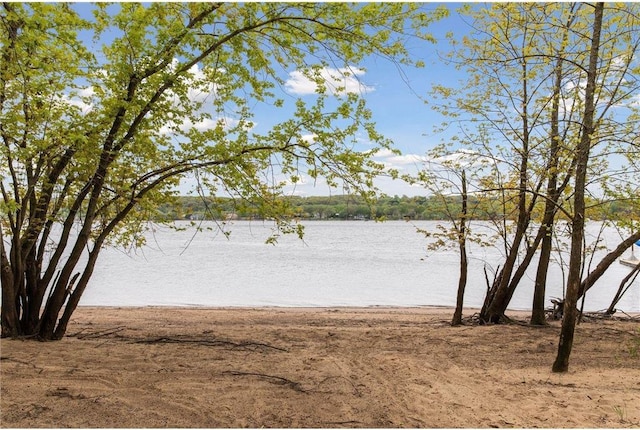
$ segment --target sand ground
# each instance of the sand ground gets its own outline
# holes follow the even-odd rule
[[[522,325],[449,327],[450,310],[429,308],[303,309],[218,309],[149,307],[145,308],[78,308],[64,340],[46,343],[5,339],[1,340],[1,427],[489,427],[640,427],[640,322],[597,320],[578,325],[569,373],[556,375],[550,371],[556,350],[559,322],[542,329]]]

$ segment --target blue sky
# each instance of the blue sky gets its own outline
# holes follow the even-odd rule
[[[444,34],[451,31],[465,31],[465,25],[455,10],[461,4],[457,3],[446,3],[450,11],[450,16],[432,24],[426,29],[436,38],[437,44],[415,39],[407,48],[414,60],[422,60],[425,64],[425,68],[414,68],[404,65],[400,71],[397,65],[379,57],[372,57],[360,64],[351,65],[362,69],[353,85],[360,85],[379,132],[394,142],[395,147],[401,150],[404,155],[400,156],[384,152],[376,159],[404,173],[416,172],[419,167],[426,151],[441,141],[445,137],[434,134],[433,128],[444,120],[424,102],[433,84],[454,85],[459,75],[452,66],[447,66],[439,59],[438,51],[443,52],[449,48]],[[393,181],[389,178],[381,178],[377,184],[383,192],[392,195],[427,195],[427,191],[419,187],[413,187],[399,180]],[[321,181],[313,182],[303,177],[302,182],[286,190],[288,193],[302,195],[343,194],[343,189],[331,190]],[[300,97],[304,99],[313,97],[313,86],[301,79],[297,71],[291,69],[285,89],[292,98]],[[274,112],[257,107],[255,112],[256,132],[266,132]],[[86,4],[77,4],[74,6],[82,16],[89,18],[92,7]],[[183,193],[193,185],[193,181],[186,180],[181,188]],[[443,3],[425,3],[424,8],[429,11]],[[366,149],[365,141],[362,149]]]
[[[442,141],[446,136],[434,133],[434,128],[445,120],[425,103],[432,85],[456,86],[457,81],[463,77],[453,66],[444,64],[438,55],[448,50],[449,46],[445,36],[449,32],[466,32],[466,25],[456,11],[460,3],[445,3],[450,11],[449,16],[430,25],[427,30],[436,38],[437,43],[416,40],[408,47],[413,59],[425,61],[425,68],[417,68],[402,66],[402,71],[398,70],[398,66],[382,58],[371,58],[359,65],[367,71],[357,77],[368,89],[364,95],[378,129],[384,136],[392,140],[397,148],[403,152],[401,156],[382,153],[378,160],[405,173],[416,172],[420,167],[426,151]],[[383,192],[392,195],[428,195],[427,191],[421,187],[411,186],[400,180],[381,178],[377,183]],[[304,195],[327,194],[322,187],[317,185],[315,189],[308,185],[297,185],[295,193]],[[427,3],[425,9],[434,9],[442,3]]]
[[[420,168],[425,152],[447,137],[434,133],[434,127],[440,125],[444,119],[425,103],[432,85],[436,84],[454,86],[462,76],[454,67],[444,64],[438,54],[446,51],[449,46],[445,36],[449,31],[465,31],[465,24],[456,12],[460,3],[446,3],[450,13],[448,17],[434,23],[427,30],[436,38],[437,44],[416,39],[407,47],[413,59],[422,61],[426,64],[422,69],[402,65],[400,71],[397,65],[385,59],[374,57],[354,66],[364,68],[363,73],[359,74],[352,84],[364,87],[362,93],[377,125],[378,131],[394,142],[394,146],[402,151],[402,156],[382,152],[376,159],[403,173],[415,173]],[[400,180],[393,180],[389,178],[380,178],[377,184],[383,192],[392,195],[425,195],[429,194],[424,188],[410,185]],[[304,181],[287,190],[291,193],[301,195],[310,195],[341,194],[343,190],[329,190],[321,181],[314,183],[308,182]],[[303,98],[312,96],[313,88],[310,84],[306,91],[295,72],[289,75],[291,81],[286,86],[289,93]],[[423,6],[428,10],[434,9],[443,3],[428,3]],[[260,122],[259,112],[256,118]]]

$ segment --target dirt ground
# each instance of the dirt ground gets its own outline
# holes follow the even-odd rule
[[[63,341],[47,342],[2,339],[1,344],[1,427],[453,427],[640,427],[640,322],[596,320],[578,325],[569,373],[552,374],[560,324],[555,322],[548,328],[532,328],[525,325],[449,327],[451,310],[427,308],[301,309],[274,308],[258,309],[146,308],[79,308]],[[513,318],[527,318],[525,314],[513,314]]]

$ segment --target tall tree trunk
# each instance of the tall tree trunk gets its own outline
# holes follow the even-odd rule
[[[8,254],[4,237],[3,225],[0,225],[0,279],[2,287],[1,327],[1,337],[17,337],[25,334],[20,320],[21,314],[20,309],[22,282],[24,274],[19,254],[21,238],[19,229],[13,222],[11,228],[12,232],[11,241],[11,246]]]
[[[102,248],[103,241],[99,237],[89,255],[88,261],[78,281],[73,290],[69,292],[69,297],[64,309],[63,313],[53,334],[52,338],[57,340],[62,339],[67,329],[68,324],[73,313],[77,307],[81,297],[94,271],[98,256]]]
[[[461,177],[462,196],[462,203],[460,220],[460,224],[458,230],[458,239],[460,254],[460,274],[457,295],[456,308],[452,320],[451,325],[455,326],[462,324],[462,318],[464,295],[467,283],[468,269],[468,264],[466,246],[466,230],[468,206],[467,184],[466,177],[466,173],[463,169]]]
[[[545,314],[545,300],[547,276],[550,260],[552,248],[553,220],[549,222],[545,216],[545,221],[541,227],[544,229],[544,235],[541,246],[540,253],[534,286],[534,291],[532,305],[532,311],[530,321],[531,325],[541,326],[547,324]]]
[[[585,211],[585,191],[589,154],[594,128],[596,79],[600,42],[600,35],[602,27],[604,3],[600,2],[594,5],[594,19],[585,93],[585,108],[581,130],[581,137],[576,149],[577,158],[574,199],[574,213],[572,220],[571,251],[570,255],[567,288],[564,305],[564,311],[557,355],[552,367],[553,372],[568,372],[569,360],[573,343],[575,328],[578,312],[576,307],[580,291],[581,281],[582,245],[584,237]]]
[[[487,307],[481,310],[480,319],[485,322],[497,323],[502,320],[512,294],[509,290],[512,275],[520,250],[520,246],[524,238],[530,219],[527,203],[528,172],[529,158],[529,131],[528,105],[529,101],[528,90],[528,65],[524,56],[521,60],[522,74],[522,132],[520,154],[518,197],[518,214],[514,238],[508,255],[499,278],[499,283],[491,293],[491,298]]]
[[[558,178],[559,148],[560,135],[559,128],[559,120],[560,98],[562,82],[563,61],[559,51],[555,69],[554,91],[552,99],[551,124],[549,158],[547,165],[547,171],[549,175],[547,186],[547,195],[541,229],[544,229],[535,281],[530,325],[546,325],[544,303],[546,288],[547,274],[551,258],[554,220],[557,211],[556,207],[560,194],[557,185]],[[562,46],[566,45],[568,33],[564,32]],[[569,28],[573,15],[572,14],[565,28]]]
[[[2,285],[1,327],[1,337],[16,337],[22,335],[17,303],[16,285],[14,282],[14,276],[5,250],[4,241],[2,234],[2,228],[0,225],[0,278]]]

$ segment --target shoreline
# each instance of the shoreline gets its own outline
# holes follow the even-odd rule
[[[553,374],[550,369],[557,347],[560,321],[552,321],[548,327],[532,327],[522,324],[450,327],[451,307],[290,308],[286,307],[236,308],[206,307],[79,307],[70,321],[66,337],[55,342],[1,339],[2,377],[0,401],[3,427],[338,427],[415,427],[428,428],[545,427],[583,427],[614,428],[640,427],[640,325],[637,321],[598,319],[578,325],[569,373]],[[465,317],[476,310],[465,309]]]
[[[278,310],[296,312],[325,312],[329,311],[356,312],[360,312],[391,311],[399,313],[405,312],[410,313],[422,312],[427,311],[427,313],[449,313],[453,314],[455,307],[444,305],[431,305],[409,306],[387,305],[376,305],[354,306],[350,305],[340,306],[283,306],[275,305],[253,306],[220,306],[198,305],[141,305],[123,306],[107,305],[103,306],[93,305],[79,305],[77,309],[116,310],[155,309],[180,310],[209,310],[213,311],[220,310],[226,311],[259,310]],[[507,309],[505,315],[514,317],[523,318],[530,316],[532,310],[512,309]],[[640,312],[633,312],[617,311],[610,318],[631,319],[640,318]],[[480,312],[481,308],[468,307],[463,309],[463,318]],[[601,312],[592,312],[584,311],[585,315],[599,314]],[[624,314],[626,317],[619,317],[619,314]]]

